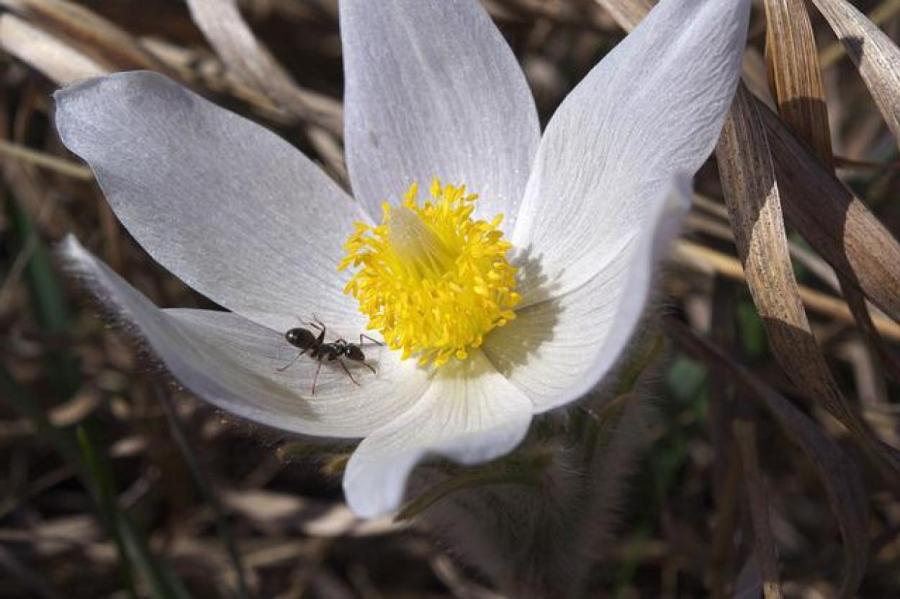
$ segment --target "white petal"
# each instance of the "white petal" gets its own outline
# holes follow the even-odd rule
[[[360,386],[353,384],[336,362],[323,364],[317,383],[315,396],[310,393],[317,362],[304,356],[282,373],[277,370],[290,362],[298,353],[284,339],[281,333],[258,325],[233,313],[198,310],[161,310],[89,253],[70,236],[64,243],[62,250],[69,267],[88,282],[95,293],[137,330],[176,378],[194,393],[220,408],[241,417],[273,427],[301,434],[334,437],[361,437],[393,420],[412,406],[428,387],[428,377],[411,361],[399,362],[396,353],[369,344],[364,347],[369,363],[377,370],[375,375],[359,364],[347,364]],[[339,329],[328,335],[347,334],[351,332]]]
[[[480,195],[478,214],[490,219],[499,212],[505,212],[504,230],[510,231],[539,141],[540,130],[533,98],[513,53],[483,8],[475,0],[340,0],[340,13],[345,69],[345,107],[347,159],[354,195],[366,205],[372,215],[381,216],[381,202],[399,199],[413,180],[427,186],[435,176],[450,184],[466,184],[469,190]]]
[[[750,5],[749,0],[662,0],[629,36],[602,60],[563,102],[545,132],[511,242],[540,262],[543,289],[536,289],[535,278],[522,282],[523,305],[578,287],[608,263],[640,229],[653,198],[661,199],[675,172],[693,175],[710,155],[719,135],[738,80]]]
[[[344,479],[344,490],[349,505],[356,514],[363,517],[373,517],[385,514],[398,507],[402,500],[408,475],[418,461],[427,455],[442,456],[463,464],[476,464],[496,458],[512,450],[526,434],[531,419],[532,403],[491,366],[481,352],[475,351],[467,362],[448,364],[439,370],[428,390],[412,409],[393,422],[376,431],[362,441],[348,463]]]
[[[160,75],[148,72],[130,72],[89,80],[56,93],[56,121],[63,143],[90,164],[115,213],[136,240],[161,264],[215,302],[256,321],[282,330],[296,322],[295,314],[307,318],[314,311],[324,318],[358,318],[354,303],[342,293],[344,277],[335,270],[343,253],[341,247],[355,220],[366,219],[361,209],[300,152],[266,129],[214,105]]]
[[[681,219],[690,206],[690,180],[687,176],[680,178],[666,201],[648,202],[648,210],[637,234],[626,240],[621,251],[604,265],[598,274],[577,288],[557,297],[534,304],[516,312],[516,319],[490,333],[485,342],[484,351],[494,365],[532,400],[536,412],[543,412],[577,399],[592,389],[613,366],[629,342],[646,304],[656,263],[670,248],[671,241],[676,237]]]

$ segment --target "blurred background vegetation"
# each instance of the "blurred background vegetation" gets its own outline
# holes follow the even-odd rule
[[[295,83],[289,107],[230,65],[227,48],[211,46],[183,3],[170,0],[96,0],[76,5],[56,0],[0,0],[0,454],[0,597],[496,597],[480,574],[460,566],[425,534],[402,522],[357,522],[341,501],[339,453],[324,453],[211,409],[180,389],[61,272],[53,256],[53,245],[70,231],[160,306],[209,307],[208,303],[152,261],[117,223],[87,169],[63,149],[53,129],[51,92],[66,80],[107,71],[150,67],[167,73],[221,104],[274,129],[344,183],[340,138],[342,79],[336,0],[242,0],[242,16]],[[861,568],[860,597],[900,597],[900,507],[897,478],[861,451],[843,425],[797,388],[771,351],[766,329],[743,276],[714,159],[697,176],[697,200],[663,280],[661,329],[673,333],[667,357],[651,389],[658,414],[636,474],[630,480],[613,546],[596,566],[592,584],[596,596],[639,597],[758,596],[764,585],[758,555],[760,542],[775,548],[781,592],[790,597],[831,597],[838,593],[845,567]],[[590,0],[491,0],[484,2],[521,61],[545,123],[566,93],[625,35],[606,2]],[[826,22],[812,8],[811,14],[838,175],[895,236],[900,230],[900,161],[897,145],[862,80]],[[897,447],[900,387],[858,326],[834,284],[834,275],[813,247],[789,227],[791,254],[813,332],[840,391],[878,439]],[[784,399],[847,461],[831,461],[831,486],[797,441],[808,430],[783,423],[741,383],[743,375]],[[767,27],[762,1],[755,8],[744,75],[750,89],[772,102],[764,51]],[[852,1],[895,40],[900,40],[900,2],[892,0]],[[857,474],[865,488],[865,509],[841,516],[830,499],[834,489],[855,489]],[[887,354],[898,352],[900,325],[877,312],[873,322]],[[726,356],[712,357],[693,347],[696,335],[712,341]],[[767,533],[753,513],[754,489],[763,493]]]

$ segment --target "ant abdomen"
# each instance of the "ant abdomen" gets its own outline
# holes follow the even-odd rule
[[[317,340],[315,334],[304,328],[292,328],[286,332],[284,336],[286,341],[290,344],[301,349],[306,349],[314,347],[317,343]]]

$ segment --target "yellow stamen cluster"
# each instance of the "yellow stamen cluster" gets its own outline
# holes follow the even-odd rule
[[[430,187],[430,198],[421,207],[418,202],[418,185],[413,183],[398,206],[383,205],[383,222],[376,227],[359,222],[345,244],[347,254],[338,269],[359,268],[343,290],[358,300],[360,311],[369,318],[368,328],[380,331],[389,348],[402,351],[403,359],[416,354],[420,364],[444,365],[451,357],[466,359],[470,348],[478,348],[490,330],[515,318],[514,308],[521,298],[514,291],[516,270],[505,257],[512,244],[503,239],[499,226],[502,213],[489,222],[472,218],[477,194],[467,194],[465,186],[443,185],[436,179]]]

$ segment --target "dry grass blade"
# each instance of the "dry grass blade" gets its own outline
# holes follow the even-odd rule
[[[806,140],[817,155],[831,163],[830,131],[821,74],[817,65],[818,56],[808,13],[802,0],[765,0],[767,28],[766,55],[772,87],[781,117],[791,125],[800,138]]]
[[[57,172],[64,175],[85,181],[93,180],[93,175],[88,167],[25,147],[0,138],[0,156],[18,159],[36,166]],[[0,17],[0,32],[2,32],[3,17]]]
[[[106,73],[106,68],[93,59],[13,14],[5,13],[0,16],[0,48],[37,70],[56,83],[64,84],[81,79],[100,75]]]
[[[868,437],[869,433],[840,393],[814,337],[801,301],[793,271],[782,217],[780,196],[768,143],[753,98],[743,86],[739,86],[716,153],[737,247],[752,296],[766,328],[772,348],[779,362],[797,387],[811,397],[819,400],[830,413],[843,422],[856,434]],[[870,439],[868,443],[874,448],[878,444]]]
[[[895,16],[900,10],[900,0],[884,0],[868,13],[867,18],[875,25],[880,26]],[[839,41],[835,41],[821,51],[819,61],[821,69],[825,70],[832,66],[839,61],[845,56],[846,50],[843,44]]]
[[[900,245],[873,213],[840,181],[824,167],[788,129],[782,121],[764,106],[758,104],[759,112],[766,131],[783,200],[783,208],[786,218],[841,276],[858,288],[890,317],[900,322]]]
[[[679,240],[675,247],[675,258],[687,267],[709,274],[719,274],[734,280],[745,281],[746,277],[740,261],[728,255],[689,241]],[[832,296],[801,285],[798,289],[800,297],[808,309],[846,323],[853,323],[853,318],[849,308],[844,302]],[[900,341],[900,325],[885,317],[876,315],[874,323],[881,334],[895,341]]]
[[[888,465],[897,468],[890,455],[882,456],[884,449],[842,395],[816,342],[801,302],[792,268],[782,214],[779,190],[768,144],[753,97],[740,85],[725,125],[717,152],[724,193],[731,217],[736,243],[750,290],[769,337],[769,342],[778,361],[796,386],[808,397],[819,402],[851,431],[859,442],[878,459],[885,457]]]
[[[74,3],[57,0],[0,0],[0,5],[12,11],[23,15],[45,27],[47,31],[67,38],[76,44],[82,52],[88,53],[99,63],[114,70],[151,69],[166,73],[168,69],[140,46],[132,36],[112,23],[87,9]]]
[[[725,125],[716,153],[737,247],[752,296],[768,333],[771,346],[783,368],[797,386],[822,402],[828,411],[844,422],[855,418],[830,376],[827,366],[814,338],[799,295],[792,267],[781,211],[780,194],[768,145],[755,103],[747,90],[740,85]]]
[[[813,336],[805,315],[793,310],[801,307],[792,270],[770,152],[752,97],[740,88],[723,136],[729,151],[718,153],[727,203],[736,215],[733,221],[738,246],[756,304],[766,325],[772,347],[784,369],[800,389],[821,400],[830,413],[843,422],[865,446],[880,453],[879,443],[843,397]],[[823,88],[812,29],[805,6],[796,0],[766,0],[766,9],[769,29],[767,43],[770,72],[781,118],[805,141],[822,163],[833,173],[830,134]],[[840,278],[850,308],[877,351],[890,358],[882,348],[861,294],[845,276]],[[746,180],[761,176],[762,190],[746,185]],[[731,122],[737,118],[744,122],[743,130],[735,128]],[[769,185],[771,189],[762,206],[759,202]],[[753,152],[764,152],[764,158],[754,157]],[[773,308],[776,318],[771,320]]]
[[[799,138],[805,141],[813,152],[833,174],[834,162],[825,94],[818,59],[816,44],[806,7],[801,0],[766,0],[767,32],[767,55],[772,82],[780,116]],[[858,324],[873,350],[879,355],[896,379],[900,379],[900,369],[878,335],[861,292],[846,277],[839,277],[842,290]]]
[[[810,398],[821,402],[826,409],[848,427],[862,446],[880,459],[884,450],[842,395],[815,340],[800,299],[793,271],[782,217],[779,192],[772,159],[754,99],[744,87],[740,86],[724,129],[717,152],[726,203],[730,212],[737,246],[752,296],[768,333],[770,344],[780,364],[797,387]],[[760,522],[760,498],[751,497],[751,513],[753,517],[757,558],[764,581],[766,597],[780,597],[773,552],[767,523]],[[747,449],[742,447],[742,459],[747,466]],[[852,589],[845,580],[845,590]]]
[[[853,597],[865,572],[868,555],[868,500],[860,472],[855,462],[808,417],[798,410],[792,403],[714,346],[674,319],[668,318],[666,322],[669,334],[687,351],[714,368],[726,371],[737,384],[769,411],[784,431],[787,437],[799,447],[813,463],[825,488],[843,537],[845,558],[841,593],[842,597]]]
[[[652,7],[652,3],[648,0],[596,0],[594,1],[609,12],[614,21],[623,29],[627,31],[631,31],[649,11]]]
[[[342,110],[336,102],[325,97],[299,88],[289,75],[266,49],[260,44],[243,18],[234,0],[189,0],[188,5],[194,20],[233,74],[244,83],[263,92],[276,104],[301,119],[317,125],[339,136],[342,129]]]
[[[760,469],[756,439],[756,428],[753,422],[748,420],[734,420],[732,427],[733,432],[740,454],[747,500],[749,504],[753,535],[754,554],[763,580],[763,591],[765,599],[781,599],[783,595],[779,578],[775,544],[771,527],[765,490],[765,483]]]
[[[896,138],[900,141],[900,50],[895,43],[862,13],[845,0],[812,0],[842,42],[849,56],[857,66],[859,72],[890,129]]]

